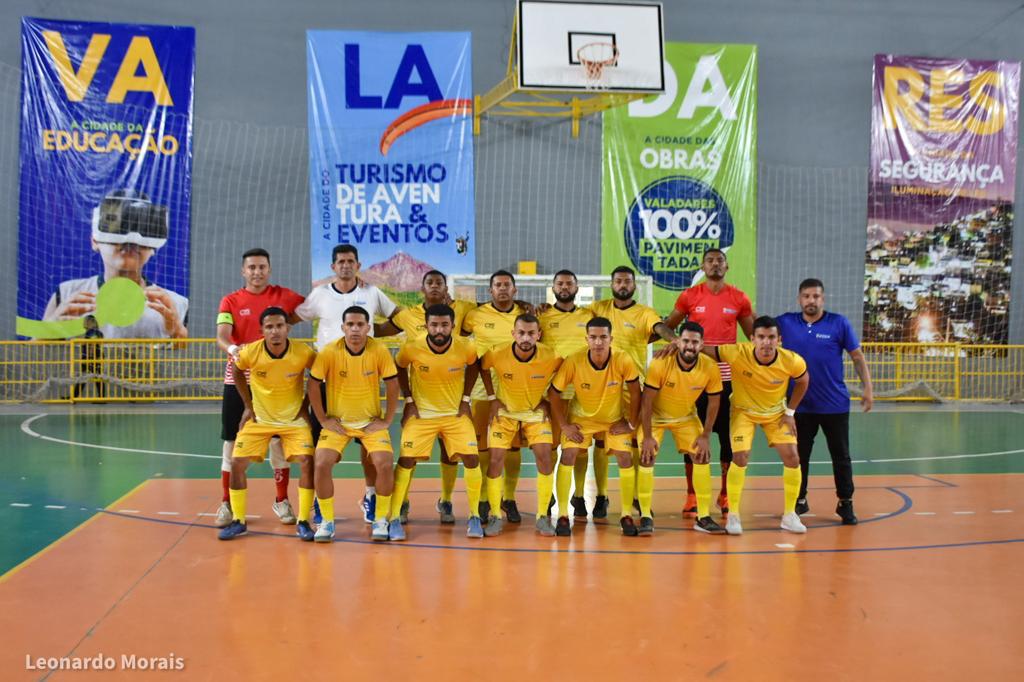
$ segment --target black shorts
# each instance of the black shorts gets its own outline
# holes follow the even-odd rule
[[[229,384],[225,384],[223,387],[222,409],[221,414],[222,422],[221,439],[224,441],[232,441],[236,440],[237,435],[241,418],[244,411],[244,404],[235,385]]]

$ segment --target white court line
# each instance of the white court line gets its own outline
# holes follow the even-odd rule
[[[777,543],[774,545],[778,548],[783,549],[793,549],[796,547],[792,544],[786,543]]]
[[[180,513],[176,511],[158,511],[157,513],[158,515],[162,515],[175,516],[180,515]]]
[[[936,512],[915,512],[915,515],[928,516],[932,515],[936,515]]]
[[[131,448],[103,445],[61,439],[41,434],[30,428],[33,422],[49,415],[45,413],[32,416],[23,421],[20,427],[22,432],[31,437],[66,445],[123,452],[212,459],[223,459],[221,454],[216,455]],[[851,460],[855,464],[950,460],[959,459],[992,457],[1024,453],[1024,448],[1018,449],[980,453],[967,453],[919,457]],[[769,466],[778,466],[780,462],[765,462],[753,461],[748,465]],[[666,462],[658,467],[683,466],[684,462]],[[421,462],[416,466],[440,466],[439,462]],[[344,465],[362,465],[359,461],[343,461],[338,464]],[[831,466],[831,462],[811,462],[810,465]],[[523,467],[535,466],[534,462],[522,462]],[[613,459],[609,465],[618,466]]]
[[[973,511],[954,511],[953,514],[956,515],[973,515],[976,513]]]
[[[66,506],[60,505],[45,505],[45,509],[59,510],[63,510],[66,509]]]
[[[10,505],[11,507],[22,508],[27,508],[31,506],[31,504],[27,503],[11,503]]]
[[[992,513],[998,514],[1002,514],[1011,513],[1014,511],[1010,509],[1000,509],[998,510],[992,510]]]
[[[126,513],[135,514],[140,513],[140,511],[135,509],[119,509],[121,510],[116,510],[117,513]]]

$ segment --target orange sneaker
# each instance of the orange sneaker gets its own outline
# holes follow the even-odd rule
[[[724,493],[720,493],[717,499],[717,505],[720,509],[723,517],[728,515],[729,510],[729,504],[727,495]]]
[[[684,517],[690,516],[695,518],[697,511],[696,495],[692,493],[688,494],[682,511]]]

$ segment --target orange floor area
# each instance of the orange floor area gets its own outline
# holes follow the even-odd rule
[[[680,480],[659,478],[655,506],[658,528],[651,538],[623,538],[615,525],[579,524],[572,539],[537,537],[529,516],[497,538],[466,539],[463,494],[456,492],[457,526],[438,526],[433,509],[437,480],[414,481],[408,543],[373,544],[355,512],[361,489],[356,481],[338,481],[338,541],[329,546],[300,542],[271,515],[272,482],[254,479],[250,496],[250,535],[231,542],[218,542],[211,517],[219,498],[214,480],[152,480],[0,580],[0,631],[5,632],[0,664],[4,679],[40,679],[47,671],[26,669],[26,658],[113,656],[120,670],[123,656],[181,658],[188,679],[402,678],[517,680],[535,674],[550,679],[682,679],[696,677],[755,680],[828,679],[896,679],[1015,678],[1024,664],[1024,589],[1017,575],[1024,560],[1024,475],[876,476],[858,478],[857,509],[863,523],[854,528],[836,525],[828,477],[813,478],[808,535],[796,536],[777,530],[782,482],[772,478],[748,479],[743,537],[706,536],[692,531],[678,514]],[[533,510],[532,481],[523,479],[520,509]],[[94,673],[56,672],[49,679],[90,679]]]

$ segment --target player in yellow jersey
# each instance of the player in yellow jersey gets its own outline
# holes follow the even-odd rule
[[[575,459],[589,447],[595,435],[604,433],[608,454],[617,458],[620,468],[620,486],[622,493],[622,514],[620,522],[623,534],[635,537],[638,533],[631,512],[635,477],[632,465],[631,442],[636,432],[640,402],[639,372],[628,356],[612,348],[613,340],[611,322],[604,317],[595,317],[587,323],[588,350],[578,352],[565,360],[553,380],[549,394],[552,416],[560,425],[562,454],[556,481],[559,510],[556,532],[559,536],[571,535],[568,513],[568,497]],[[571,385],[575,390],[574,398],[567,405],[560,393]]]
[[[605,317],[612,322],[613,348],[628,355],[642,378],[646,372],[648,343],[659,337],[673,344],[678,344],[676,334],[666,325],[655,310],[635,300],[636,282],[635,270],[627,266],[618,266],[612,271],[611,282],[612,298],[599,301],[591,305],[594,315]],[[608,499],[606,494],[607,484],[608,461],[604,451],[604,443],[597,439],[594,449],[595,453],[594,468],[598,495],[593,512],[594,518],[604,518],[607,514]],[[577,461],[577,468],[586,469],[586,458]],[[632,445],[635,458],[638,458],[638,444],[635,439]]]
[[[730,438],[733,450],[733,463],[727,474],[727,492],[730,504],[725,531],[732,535],[741,535],[740,504],[749,457],[756,426],[760,425],[770,446],[776,450],[783,462],[784,507],[781,528],[794,533],[805,533],[806,529],[795,512],[801,481],[794,414],[809,385],[809,377],[804,359],[796,353],[782,348],[777,322],[770,316],[760,316],[753,322],[753,343],[723,345],[716,347],[705,347],[704,352],[717,361],[729,363],[732,372],[733,392],[731,397]],[[793,382],[793,390],[787,405],[786,394],[791,378]]]
[[[396,357],[399,382],[406,400],[402,421],[401,452],[395,472],[395,484],[391,505],[391,519],[399,516],[401,502],[408,490],[418,460],[429,459],[435,439],[441,438],[450,457],[462,460],[469,507],[468,538],[483,538],[483,530],[478,510],[482,480],[475,435],[469,409],[470,394],[478,373],[477,356],[473,343],[461,337],[453,337],[455,312],[448,305],[429,306],[425,313],[427,336],[423,339],[405,343]],[[400,523],[391,525],[391,540],[405,540],[405,532]]]
[[[351,306],[343,312],[342,323],[345,335],[325,346],[318,355],[312,369],[307,393],[314,415],[323,427],[315,450],[315,484],[323,519],[313,538],[316,542],[332,542],[335,532],[333,466],[340,461],[343,450],[353,440],[360,439],[376,469],[376,502],[371,536],[374,541],[389,540],[389,516],[393,482],[393,451],[388,429],[396,411],[399,392],[396,367],[389,351],[385,345],[369,337],[372,321],[367,310],[359,306]],[[380,402],[380,382],[385,386],[386,405],[382,414]],[[325,407],[321,395],[321,384],[325,384],[327,403]]]
[[[478,306],[476,302],[463,300],[451,300],[445,274],[437,270],[429,270],[422,278],[421,289],[423,303],[413,306],[399,308],[386,323],[375,325],[375,337],[381,337],[404,333],[407,340],[418,340],[426,337],[425,309],[433,305],[442,304],[449,305],[455,312],[455,330],[461,330],[466,315]],[[452,497],[458,474],[457,463],[449,458],[442,444],[440,455],[441,483],[441,495],[435,506],[443,524],[451,524],[456,521],[452,511]],[[409,502],[407,498],[403,502],[399,518],[404,523],[408,520]]]
[[[313,446],[305,395],[305,372],[314,364],[315,352],[306,345],[289,341],[288,313],[280,307],[272,306],[265,309],[259,317],[264,341],[248,344],[242,349],[233,365],[233,378],[245,408],[243,412],[232,455],[229,493],[233,518],[231,524],[219,531],[218,539],[229,540],[246,534],[247,468],[251,462],[263,462],[271,437],[279,437],[286,460],[300,464],[298,534],[303,540],[312,509],[314,479]],[[247,381],[245,374],[246,369],[251,373]]]
[[[586,332],[586,324],[594,315],[590,308],[576,305],[575,301],[579,288],[577,276],[571,270],[561,270],[554,275],[551,289],[556,302],[538,315],[544,343],[554,349],[557,354],[564,359],[577,352],[587,349]],[[586,518],[588,514],[583,493],[585,483],[587,464],[586,453],[578,459],[575,471],[575,495],[569,500],[576,518]],[[560,438],[557,424],[553,423],[553,441],[557,449]],[[562,394],[565,401],[572,400],[572,387]]]
[[[541,337],[539,321],[533,314],[521,314],[516,319],[512,333],[513,343],[490,349],[481,359],[481,376],[488,393],[497,395],[490,403],[490,417],[488,437],[490,460],[486,475],[486,493],[493,513],[486,519],[485,536],[499,535],[503,524],[499,509],[503,492],[502,472],[505,456],[517,433],[521,433],[521,439],[534,453],[537,469],[537,502],[536,529],[541,535],[552,536],[555,531],[548,514],[548,505],[553,492],[552,431],[546,395],[552,379],[563,361],[550,347],[538,342]]]
[[[709,439],[719,407],[722,382],[719,368],[712,360],[700,352],[703,347],[703,328],[695,322],[685,322],[680,331],[681,352],[655,358],[651,363],[646,376],[641,405],[641,418],[643,437],[637,486],[641,517],[639,532],[642,536],[653,532],[653,516],[650,512],[654,486],[654,463],[665,432],[671,432],[678,452],[690,455],[694,462],[694,484],[697,497],[698,515],[693,529],[701,532],[720,534],[726,532],[710,515],[711,494],[710,451]],[[696,409],[697,400],[705,393],[708,397],[708,417],[706,425],[702,424]]]
[[[491,274],[489,289],[491,300],[470,311],[462,325],[462,334],[473,336],[478,357],[482,356],[492,348],[509,342],[515,320],[523,312],[531,312],[514,299],[517,292],[514,276],[507,271],[499,270]],[[504,468],[504,489],[502,507],[509,523],[521,523],[521,518],[515,499],[515,493],[521,470],[521,455],[517,440],[506,456]],[[488,469],[489,457],[487,438],[490,413],[490,400],[494,397],[488,394],[480,380],[474,388],[472,410],[480,457],[484,470]],[[480,511],[483,519],[490,514],[489,502],[484,500]]]

